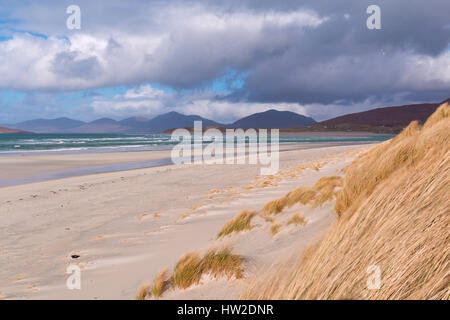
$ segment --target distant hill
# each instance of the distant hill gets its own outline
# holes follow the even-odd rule
[[[293,112],[287,111],[279,111],[272,109],[267,111],[253,114],[249,116],[243,118],[227,126],[233,128],[281,128],[299,126],[305,126],[314,124],[317,122],[313,119]]]
[[[146,131],[149,127],[149,126],[148,122],[151,121],[147,118],[143,117],[131,117],[120,121],[118,123],[123,126],[128,127],[133,131],[139,132]]]
[[[168,129],[173,128],[193,127],[195,121],[202,121],[202,126],[224,126],[224,125],[208,119],[203,118],[197,115],[184,115],[177,112],[170,112],[165,114],[160,115],[148,121],[148,132],[155,132],[160,133]]]
[[[118,122],[116,120],[108,118],[102,118],[95,120],[87,124],[96,125],[117,125]]]
[[[46,133],[61,132],[78,127],[85,124],[83,121],[75,120],[67,118],[61,117],[63,118],[51,119],[39,119],[31,120],[15,124],[16,125],[11,125],[12,128],[17,129],[30,131],[38,133]]]
[[[64,132],[77,133],[125,133],[131,130],[129,127],[121,125],[118,121],[108,118],[101,118],[83,125],[70,129],[69,129]]]
[[[0,127],[0,133],[25,133],[26,131],[19,130],[15,129],[6,128],[4,127]]]
[[[327,125],[331,126],[344,123],[363,124],[377,126],[395,126],[399,125],[403,126],[408,125],[412,120],[417,120],[421,123],[424,123],[429,116],[436,110],[440,103],[433,103],[429,104],[419,104],[398,106],[378,108],[363,112],[349,114],[320,122],[318,125]]]
[[[361,131],[378,133],[397,134],[412,121],[416,120],[423,124],[429,116],[436,110],[438,106],[449,100],[437,103],[416,104],[378,108],[362,112],[344,115],[320,122],[310,126],[283,128],[281,132],[295,132],[318,131]]]

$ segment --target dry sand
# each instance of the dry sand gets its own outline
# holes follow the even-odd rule
[[[331,160],[318,171],[309,169],[294,177],[285,175],[275,186],[246,190],[260,173],[257,165],[175,165],[81,176],[0,188],[0,295],[7,299],[133,299],[138,288],[143,282],[152,280],[160,269],[166,266],[172,267],[180,255],[189,250],[202,251],[217,243],[231,244],[236,252],[244,256],[245,276],[250,277],[276,262],[284,261],[320,237],[334,219],[330,203],[316,209],[293,207],[275,219],[283,224],[279,233],[273,236],[269,232],[270,224],[258,217],[254,219],[255,229],[220,240],[215,237],[225,222],[235,216],[241,209],[260,210],[267,201],[274,199],[301,185],[311,185],[322,176],[336,175],[353,157],[347,152],[368,147],[361,145],[324,147],[316,144],[312,149],[304,146],[288,146],[280,154],[280,171],[284,172],[301,164],[325,158]],[[0,159],[1,172],[11,178],[33,174],[93,165],[147,160],[168,157],[168,151],[133,153],[35,156],[31,157],[6,157]],[[221,298],[237,298],[242,284],[238,281],[204,279],[203,285],[180,291],[166,291],[164,298],[208,299]],[[66,267],[74,263],[81,267],[82,290],[67,290],[66,285]],[[309,223],[304,227],[285,226],[285,221],[300,208]],[[76,260],[70,257],[74,254],[80,255]],[[219,191],[211,193],[212,188]]]

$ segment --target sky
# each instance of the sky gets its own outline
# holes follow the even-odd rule
[[[69,117],[86,121],[106,116],[118,120],[132,116],[152,117],[170,111],[199,115],[225,123],[250,114],[270,109],[289,110],[321,120],[347,113],[362,111],[377,107],[422,102],[437,102],[450,98],[450,0],[304,0],[230,0],[224,1],[202,0],[159,0],[153,1],[131,0],[52,0],[16,1],[0,0],[0,124],[14,123],[35,118]],[[381,11],[381,30],[367,29],[367,6],[377,4]],[[66,25],[68,5],[79,5],[81,12],[81,28],[70,30]]]

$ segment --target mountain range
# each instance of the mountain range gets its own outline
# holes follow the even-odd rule
[[[47,119],[36,119],[10,125],[4,125],[10,128],[31,131],[37,133],[161,133],[169,129],[188,127],[192,127],[195,121],[202,121],[203,127],[215,127],[248,128],[252,127],[265,128],[276,128],[282,125],[297,126],[310,125],[316,123],[313,119],[302,115],[287,111],[268,110],[268,111],[254,114],[227,125],[195,115],[184,115],[174,111],[157,116],[151,119],[140,117],[133,117],[118,121],[108,118],[102,118],[88,123],[81,121],[67,118]]]
[[[421,124],[431,115],[441,103],[418,104],[378,108],[362,112],[349,114],[318,122],[311,118],[289,111],[278,111],[273,109],[244,117],[230,124],[224,124],[195,115],[184,115],[174,111],[159,115],[151,119],[140,117],[133,117],[118,121],[108,118],[103,118],[90,122],[85,122],[68,118],[46,119],[36,119],[8,125],[1,125],[0,132],[17,132],[21,130],[39,133],[164,133],[169,133],[175,128],[186,128],[193,127],[194,121],[202,121],[203,127],[233,128],[283,128],[281,132],[310,131],[367,131],[383,133],[396,133],[400,131],[412,121],[417,119]]]

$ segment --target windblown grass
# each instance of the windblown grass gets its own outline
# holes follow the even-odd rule
[[[309,188],[304,187],[300,187],[296,189],[287,194],[286,199],[287,197],[287,199],[286,203],[288,207],[292,207],[295,203],[300,203],[304,205],[308,204],[311,200],[313,200],[315,196],[315,192]]]
[[[174,269],[172,282],[174,286],[183,289],[189,287],[194,284],[196,284],[200,281],[203,270],[202,269],[202,260],[199,254],[195,252],[188,252],[179,258]]]
[[[241,267],[242,261],[241,257],[232,253],[231,249],[227,247],[220,249],[210,249],[204,256],[202,262],[202,273],[207,273],[211,275],[216,278],[224,275],[229,278],[234,277],[238,279],[242,278],[242,271]]]
[[[338,176],[329,176],[327,177],[323,177],[318,180],[312,188],[317,194],[312,205],[313,207],[317,207],[328,201],[332,200],[335,194],[334,190],[336,187],[340,187],[342,183],[342,178]]]
[[[287,224],[288,225],[295,224],[293,225],[300,226],[304,225],[307,223],[306,219],[305,219],[300,211],[298,211],[294,213],[288,221]]]
[[[154,298],[157,299],[159,298],[168,286],[169,285],[169,281],[167,278],[168,268],[164,268],[159,272],[154,281],[152,288],[152,293]]]
[[[276,214],[281,213],[287,202],[287,199],[284,195],[283,197],[271,201],[266,204],[262,209],[263,214]]]
[[[199,283],[203,275],[208,274],[216,278],[223,276],[230,278],[234,277],[239,280],[243,276],[242,265],[242,257],[233,253],[229,247],[221,248],[210,248],[202,258],[198,252],[187,252],[179,258],[174,268],[172,277],[168,277],[167,268],[163,269],[156,277],[151,287],[147,285],[142,285],[136,295],[136,299],[140,300],[144,300],[152,295],[157,299],[161,297],[163,293],[171,287],[175,288],[184,289]]]
[[[428,119],[421,130],[417,121],[414,121],[397,136],[393,139],[387,141],[379,145],[369,152],[358,157],[346,170],[345,180],[341,190],[338,194],[335,206],[336,212],[340,215],[355,203],[355,207],[349,211],[348,215],[355,211],[361,201],[372,193],[377,186],[394,172],[403,167],[408,167],[422,160],[429,152],[430,148],[447,143],[448,135],[439,128],[447,125],[444,123],[437,124],[442,121],[448,122],[449,106],[447,103],[440,106]]]
[[[173,277],[173,284],[174,286],[182,289],[187,288],[195,284],[198,284],[203,274],[209,274],[215,277],[223,275],[229,278],[233,277],[240,278],[242,277],[241,263],[241,257],[232,253],[230,248],[226,247],[219,250],[218,248],[209,249],[202,259],[198,253],[192,252],[187,253],[179,259],[175,267]]]
[[[218,238],[220,238],[228,235],[235,232],[240,232],[244,230],[248,230],[252,228],[251,223],[251,219],[255,216],[256,212],[252,211],[242,210],[242,211],[238,213],[235,217],[226,223],[222,228],[217,237]]]
[[[278,233],[280,228],[280,223],[276,221],[273,221],[272,226],[271,224],[270,231],[272,235],[274,235]]]
[[[262,212],[264,214],[280,214],[286,206],[291,207],[298,203],[305,205],[313,201],[312,207],[321,206],[324,202],[332,200],[335,194],[334,189],[339,186],[341,186],[342,178],[338,176],[321,177],[312,187],[300,187],[277,199],[270,201],[263,207]]]
[[[295,264],[283,266],[274,273],[251,284],[242,297],[248,299],[375,299],[450,299],[450,248],[449,244],[450,214],[450,121],[448,104],[444,104],[427,120],[422,129],[414,122],[395,138],[381,144],[360,156],[345,170],[345,177],[338,198],[337,207],[341,216],[328,231],[323,239],[303,252]],[[377,290],[368,290],[366,283],[370,274],[367,270],[373,264],[381,269],[381,287]]]
[[[149,290],[150,288],[148,284],[144,284],[142,285],[141,285],[136,294],[135,300],[145,300],[149,295]]]

